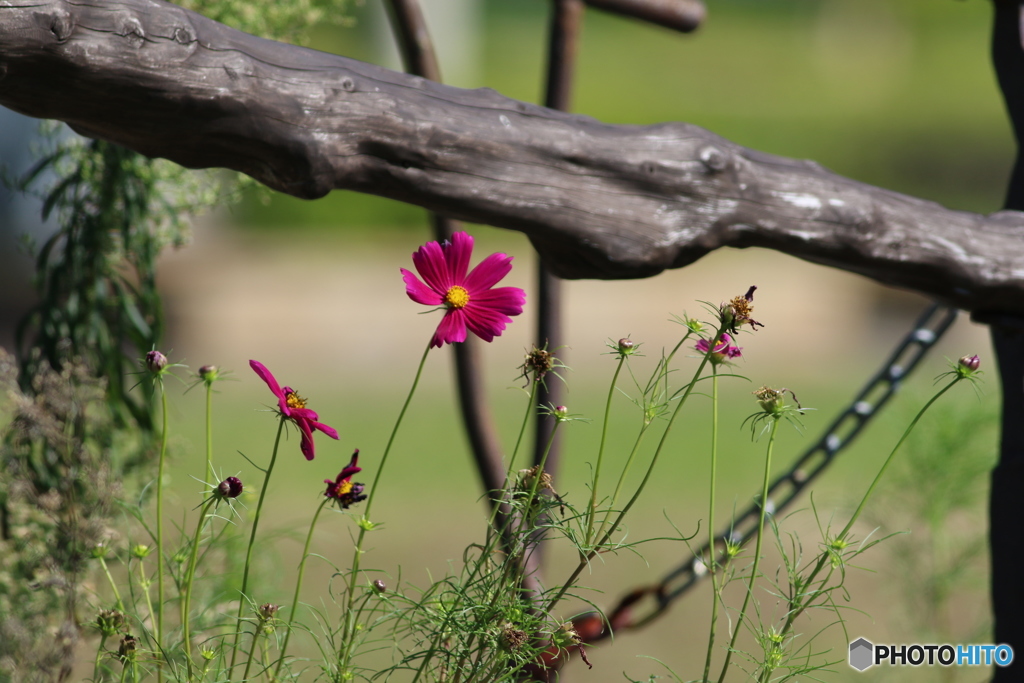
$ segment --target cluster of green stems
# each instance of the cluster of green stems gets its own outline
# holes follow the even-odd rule
[[[589,503],[578,519],[581,534],[576,536],[579,561],[564,580],[543,594],[529,593],[526,557],[530,546],[544,539],[536,528],[538,516],[533,514],[545,483],[544,467],[559,425],[572,419],[562,406],[549,412],[556,420],[542,458],[530,477],[517,478],[515,464],[528,423],[538,407],[534,404],[541,376],[532,376],[526,411],[507,467],[505,489],[495,494],[480,561],[469,569],[466,585],[478,580],[496,550],[506,555],[498,585],[521,597],[525,608],[537,616],[533,624],[548,622],[553,633],[559,626],[551,615],[596,555],[615,547],[612,538],[650,480],[659,459],[666,450],[673,425],[710,362],[711,370],[712,434],[708,526],[714,534],[719,418],[719,370],[711,352],[704,353],[689,383],[672,393],[668,387],[669,367],[675,355],[695,331],[690,329],[668,355],[663,356],[643,390],[644,419],[610,496],[599,499],[599,485],[605,461],[613,399],[631,353],[621,347],[605,404]],[[365,539],[374,526],[369,517],[387,460],[418,385],[431,346],[426,347],[410,389],[383,451],[361,516],[351,564],[347,576],[333,678],[338,682],[351,679],[361,620],[372,591],[367,591],[361,601],[358,589]],[[828,595],[826,586],[836,565],[835,558],[850,542],[850,532],[891,461],[926,411],[965,375],[957,373],[921,408],[889,455],[843,530],[828,542],[808,574],[789,598],[789,608],[782,626],[772,634],[775,642],[782,643],[792,636],[795,620]],[[172,661],[164,625],[166,559],[163,532],[164,467],[168,432],[166,392],[160,382],[162,424],[156,493],[157,597],[154,606],[143,561],[146,553],[137,553],[140,581],[154,629],[157,680],[161,681]],[[766,415],[770,421],[754,549],[747,584],[717,681],[725,681],[741,627],[751,628],[747,614],[758,578],[767,515],[773,451],[782,411]],[[192,595],[203,534],[220,499],[215,492],[202,504],[181,582],[180,613],[187,681],[202,680],[209,669],[209,657],[200,672],[192,655]],[[282,414],[252,522],[246,553],[227,675],[232,681],[243,645],[245,605],[251,604],[250,573],[261,514],[288,417]],[[453,669],[453,681],[484,680],[512,673],[506,660],[485,658],[486,644],[477,641],[484,628],[474,628]],[[264,647],[263,671],[280,681],[297,613],[303,580],[316,524],[331,498],[325,497],[315,511],[305,541],[284,634],[275,662],[267,660]],[[644,438],[658,414],[665,414],[674,403],[643,477],[621,510],[615,507]],[[723,586],[718,574],[723,567],[714,546],[704,564],[710,570],[713,600],[707,652],[702,680],[709,683]],[[442,640],[461,605],[454,604],[422,654],[413,681],[417,683],[440,652]],[[241,680],[250,679],[262,625],[273,616],[260,616],[252,635]],[[207,382],[206,479],[213,480],[211,410],[211,382]],[[102,554],[98,556],[120,611],[126,606]],[[504,596],[495,590],[480,619],[483,624],[497,611]],[[759,668],[758,680],[767,683],[779,661],[766,659]],[[135,656],[123,660],[122,680],[137,680]],[[717,339],[727,328],[724,322],[711,339]],[[736,551],[726,554],[726,562],[735,558]]]

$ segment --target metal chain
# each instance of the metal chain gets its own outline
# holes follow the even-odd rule
[[[869,381],[847,408],[834,420],[821,438],[802,455],[786,473],[776,478],[770,487],[767,505],[770,514],[777,514],[787,508],[835,459],[838,454],[851,445],[855,438],[898,390],[905,379],[949,328],[956,319],[958,309],[932,304],[920,317],[880,369]],[[607,618],[610,629],[604,627],[605,618],[595,613],[589,613],[578,618],[578,629],[588,643],[595,643],[617,632],[645,625],[664,613],[672,603],[709,573],[705,559],[713,552],[709,541],[690,559],[664,576],[658,583],[636,589],[624,596]],[[732,521],[728,528],[714,537],[715,557],[724,547],[727,539],[734,543],[743,543],[756,532],[760,509],[755,502]],[[646,598],[653,598],[651,611],[645,614],[638,614],[637,605]]]

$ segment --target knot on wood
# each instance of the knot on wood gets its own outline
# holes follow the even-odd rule
[[[350,92],[354,91],[357,88],[353,79],[349,77],[345,77],[341,80],[340,84],[343,90]]]
[[[196,37],[193,31],[190,27],[180,26],[175,28],[172,35],[173,40],[180,45],[186,45],[195,41]]]
[[[49,28],[55,37],[58,43],[64,43],[69,39],[74,29],[75,23],[73,18],[70,13],[65,10],[61,9],[56,11],[51,15]]]
[[[701,161],[709,171],[715,173],[720,172],[726,168],[728,164],[728,157],[723,151],[714,146],[706,146],[700,150],[698,156]]]
[[[144,45],[146,38],[146,34],[141,22],[135,17],[123,17],[119,22],[116,34],[117,35],[126,39],[129,45],[136,49],[140,48]]]

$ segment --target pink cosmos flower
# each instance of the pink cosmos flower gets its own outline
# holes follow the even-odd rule
[[[300,449],[307,460],[313,460],[314,453],[313,431],[318,430],[335,439],[339,438],[337,431],[328,425],[319,422],[318,414],[313,410],[306,408],[306,400],[298,395],[292,388],[287,386],[282,389],[271,372],[262,363],[250,359],[250,365],[259,377],[265,381],[272,392],[278,399],[279,410],[282,415],[292,421],[299,429],[302,435]]]
[[[741,348],[730,344],[732,340],[731,336],[727,332],[722,334],[712,351],[710,342],[706,339],[702,339],[696,344],[694,348],[701,353],[707,353],[712,352],[711,358],[712,362],[718,363],[742,356]]]
[[[357,466],[359,451],[357,448],[353,453],[350,462],[339,474],[335,480],[325,479],[323,483],[328,484],[324,495],[337,501],[340,506],[344,509],[367,498],[364,493],[364,485],[360,483],[353,483],[350,477],[363,470]]]
[[[467,274],[473,246],[473,238],[465,232],[455,232],[450,242],[429,242],[413,253],[412,260],[423,281],[406,269],[401,269],[408,296],[418,303],[430,306],[442,306],[447,309],[431,341],[431,346],[439,347],[446,343],[465,341],[467,328],[488,343],[502,333],[513,316],[521,314],[525,300],[525,291],[515,287],[494,287],[511,269],[512,257],[499,253],[491,254]]]

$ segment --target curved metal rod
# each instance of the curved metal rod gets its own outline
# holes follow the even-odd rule
[[[493,417],[486,399],[482,368],[481,342],[470,335],[465,342],[453,345],[456,362],[456,378],[461,411],[474,460],[485,491],[500,490],[504,485],[504,472],[501,449]],[[418,0],[390,0],[386,3],[402,57],[409,72],[437,82],[441,81],[440,69],[435,50]],[[458,221],[436,214],[430,214],[435,238],[439,241],[447,240],[461,226]]]

